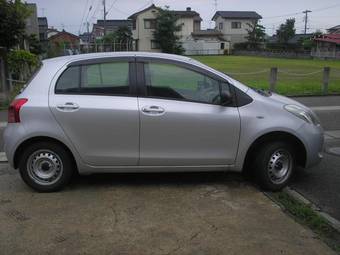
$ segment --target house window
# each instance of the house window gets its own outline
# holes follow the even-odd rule
[[[151,40],[151,49],[160,49],[160,46],[158,42],[154,40]]]
[[[232,29],[240,29],[241,27],[241,22],[232,22],[231,25]]]
[[[201,22],[199,21],[194,21],[194,30],[193,31],[195,32],[201,30]]]
[[[221,43],[220,45],[220,49],[223,50],[225,49],[225,43]]]
[[[136,19],[134,19],[132,23],[132,27],[134,31],[136,28]]]
[[[223,23],[221,21],[219,24],[219,30],[223,30]]]
[[[144,28],[147,29],[155,29],[156,27],[156,20],[154,19],[144,19]]]

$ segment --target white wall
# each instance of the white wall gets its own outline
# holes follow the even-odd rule
[[[152,9],[139,14],[136,20],[136,29],[132,31],[133,38],[136,40],[138,39],[138,50],[141,51],[145,51],[160,52],[160,50],[158,49],[151,49],[151,40],[153,40],[153,35],[154,29],[145,29],[144,26],[144,19],[155,19],[157,16],[158,11],[156,9]],[[193,32],[194,26],[194,19],[192,18],[188,18],[184,17],[186,18],[181,18],[177,20],[177,24],[181,24],[183,29],[176,34],[181,37],[181,41],[185,41],[191,34]]]
[[[219,16],[215,19],[217,31],[218,30],[222,32],[225,39],[229,41],[233,44],[242,42],[246,42],[248,40],[245,38],[248,34],[247,28],[248,29],[250,28],[248,24],[250,24],[254,22],[254,20],[248,19],[225,19]],[[241,28],[239,29],[233,29],[232,26],[232,22],[241,22]],[[223,28],[221,31],[219,28],[219,23],[223,22]]]
[[[217,40],[207,39],[195,40],[190,40],[184,41],[182,45],[185,51],[185,55],[221,55],[225,53],[225,50],[228,51],[230,50],[230,44],[227,42]],[[225,47],[224,49],[221,49],[221,43],[224,43]]]
[[[153,35],[154,29],[145,29],[144,26],[144,19],[155,19],[157,15],[157,10],[153,9],[146,11],[138,15],[136,19],[136,29],[132,31],[133,38],[136,40],[138,39],[138,50],[141,51],[151,51],[158,52],[161,50],[155,49],[151,49],[151,40],[153,40]]]

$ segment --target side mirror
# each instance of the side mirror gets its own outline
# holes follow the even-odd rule
[[[229,92],[223,91],[221,93],[221,105],[223,106],[227,106],[232,104],[233,103],[233,99],[232,95]]]

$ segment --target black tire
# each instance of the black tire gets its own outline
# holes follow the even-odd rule
[[[293,148],[290,144],[283,142],[270,142],[262,145],[259,151],[254,157],[254,165],[256,178],[261,188],[265,190],[272,191],[279,191],[288,185],[295,168],[295,152]],[[284,175],[286,167],[287,165],[287,173]],[[282,175],[281,180],[278,176]],[[281,167],[281,173],[280,170],[280,165]],[[280,158],[281,157],[281,162],[280,163]]]
[[[51,142],[46,142],[42,141],[30,145],[24,150],[19,162],[19,171],[22,178],[25,183],[29,186],[35,190],[39,192],[52,192],[60,190],[69,182],[73,174],[75,168],[72,157],[68,151],[61,145]],[[32,162],[40,162],[37,160],[38,156],[43,157],[47,157],[48,160],[40,159],[41,164],[46,164],[50,158],[51,164],[47,163],[47,168],[52,169],[60,169],[55,171],[55,175],[48,180],[46,180],[46,183],[42,184],[45,180],[39,178],[39,175],[36,175],[32,169],[38,169],[40,168],[34,168],[32,163],[30,168],[28,161]],[[40,173],[44,173],[41,169]],[[53,168],[54,164],[56,167]],[[44,167],[42,166],[40,169]]]

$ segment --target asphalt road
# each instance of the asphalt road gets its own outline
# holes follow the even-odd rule
[[[314,97],[310,96],[312,97],[298,97],[292,98],[307,106],[312,108],[316,113],[320,119],[322,125],[325,130],[340,130],[340,96],[332,96]]]
[[[326,135],[324,158],[320,165],[310,169],[305,170],[301,169],[297,172],[293,181],[291,187],[318,206],[323,211],[340,221],[340,156],[328,153],[333,148],[340,147],[340,139]],[[296,100],[313,109],[319,117],[325,130],[340,130],[340,96],[328,96],[326,97],[309,97],[295,98]]]

